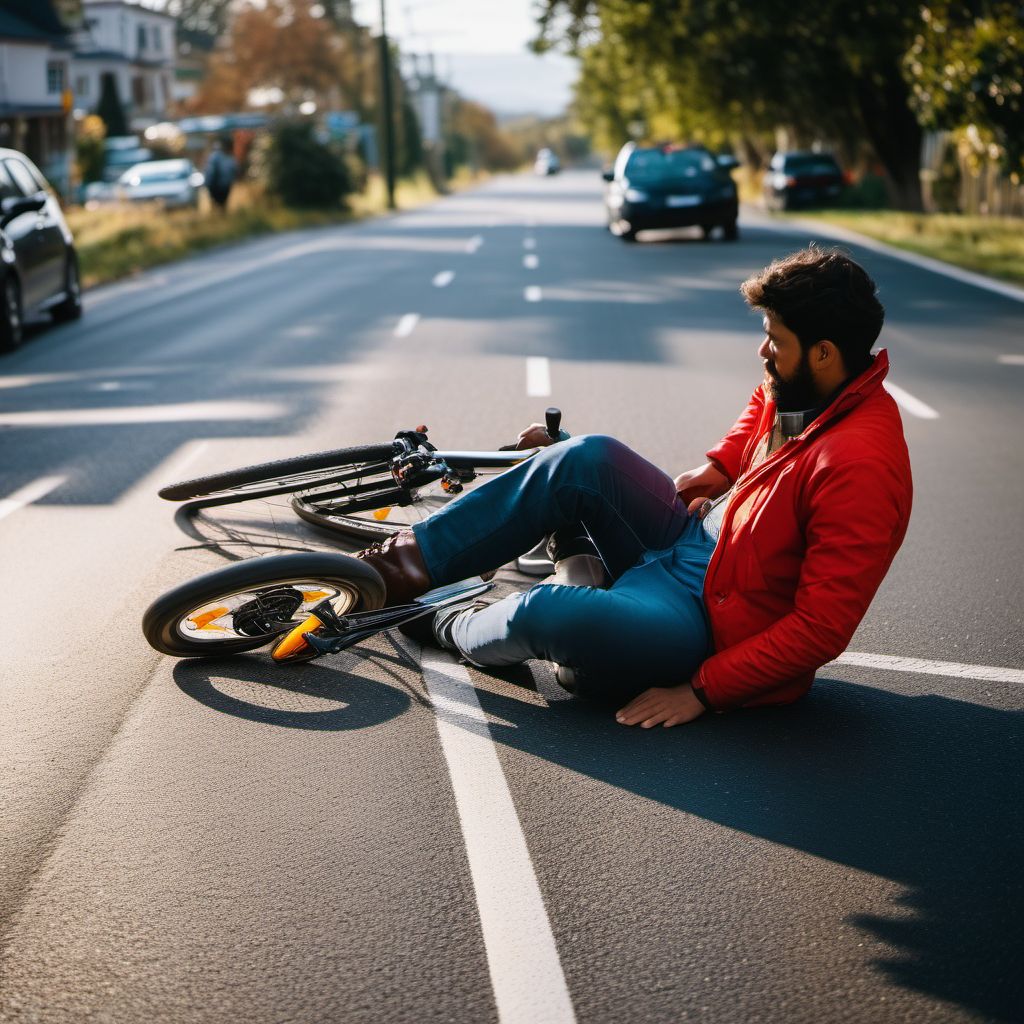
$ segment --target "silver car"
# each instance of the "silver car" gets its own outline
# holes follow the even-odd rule
[[[116,198],[121,201],[132,202],[160,201],[167,207],[197,207],[199,191],[203,183],[203,176],[189,159],[171,159],[138,163],[124,172],[118,180],[115,192]]]

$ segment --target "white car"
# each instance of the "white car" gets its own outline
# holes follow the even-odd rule
[[[118,200],[130,202],[161,201],[166,207],[197,207],[199,192],[204,180],[203,176],[189,159],[172,159],[138,163],[124,172],[118,180],[115,192]]]
[[[535,159],[534,170],[535,174],[542,176],[557,174],[560,169],[560,163],[556,154],[551,150],[547,148],[543,148],[537,154]]]

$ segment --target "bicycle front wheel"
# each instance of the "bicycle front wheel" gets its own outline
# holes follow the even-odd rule
[[[144,614],[142,625],[147,642],[158,652],[178,657],[214,656],[241,653],[262,647],[307,619],[316,604],[328,599],[339,614],[382,608],[387,590],[378,572],[360,559],[328,552],[312,552],[251,559],[219,569],[178,586],[154,601]]]
[[[396,441],[383,444],[357,446],[315,453],[254,465],[168,485],[158,492],[161,497],[174,502],[223,494],[226,502],[247,500],[312,488],[319,484],[332,482],[340,471],[358,466],[364,474],[386,471],[388,460],[393,458],[398,448]]]

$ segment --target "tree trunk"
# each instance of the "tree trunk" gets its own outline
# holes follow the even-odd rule
[[[916,212],[924,210],[920,178],[920,162],[923,133],[914,113],[910,108],[908,89],[897,67],[893,67],[881,82],[864,79],[858,83],[857,98],[865,135],[885,170],[895,208]]]

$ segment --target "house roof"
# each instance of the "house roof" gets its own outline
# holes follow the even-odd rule
[[[53,44],[65,44],[67,35],[62,31],[51,31],[29,20],[10,10],[0,9],[0,38],[16,39],[28,42],[37,42]]]
[[[62,23],[50,0],[3,0],[3,4],[0,8],[0,37],[29,40],[37,40],[52,43],[62,44],[66,42],[68,31]]]

